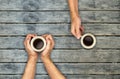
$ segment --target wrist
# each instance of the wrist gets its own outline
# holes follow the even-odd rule
[[[52,61],[51,58],[41,58],[42,62],[44,63]]]
[[[79,14],[74,12],[71,12],[70,15],[71,15],[71,19],[79,17]]]
[[[72,21],[79,18],[80,20],[80,16],[73,16],[71,17],[71,21]]]
[[[28,59],[28,60],[37,61],[38,57],[33,56],[29,56]]]

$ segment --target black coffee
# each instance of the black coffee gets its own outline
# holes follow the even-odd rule
[[[91,46],[93,43],[93,38],[90,36],[86,36],[85,38],[84,36],[83,43],[87,46]]]
[[[36,39],[33,44],[33,46],[37,49],[41,49],[42,48],[44,43],[43,42],[41,39]]]

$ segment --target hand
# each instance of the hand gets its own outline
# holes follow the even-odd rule
[[[54,41],[51,35],[49,35],[47,34],[42,36],[46,39],[47,45],[45,49],[41,54],[41,58],[44,62],[44,60],[49,60],[50,59],[50,55],[52,50],[54,46]]]
[[[84,29],[82,25],[81,26],[81,21],[79,17],[75,17],[72,19],[71,26],[71,32],[78,40],[80,38],[84,31]]]
[[[30,42],[32,38],[36,36],[35,34],[28,34],[25,39],[24,41],[24,45],[26,50],[28,54],[28,58],[33,58],[37,59],[38,57],[38,53],[33,50],[30,45]]]

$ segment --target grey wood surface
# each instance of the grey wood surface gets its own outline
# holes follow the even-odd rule
[[[44,33],[49,33],[53,35],[55,40],[55,46],[51,56],[53,61],[60,70],[67,78],[68,79],[120,79],[120,43],[119,45],[120,39],[120,0],[79,0],[79,12],[85,29],[85,33],[89,33],[88,32],[92,33],[96,36],[97,40],[97,44],[96,45],[93,49],[89,50],[84,49],[81,45],[79,40],[78,40],[74,37],[72,35],[70,31],[70,18],[68,5],[67,0],[0,0],[0,79],[20,79],[23,73],[27,60],[27,54],[24,47],[23,42],[26,35],[26,34],[31,33],[35,33],[39,35],[46,34]],[[39,58],[37,66],[36,79],[50,79],[47,73],[44,68],[43,64]]]
[[[51,57],[54,62],[60,62],[58,63],[62,62],[67,63],[65,62],[70,63],[68,62],[73,63],[73,62],[75,63],[80,62],[78,63],[83,62],[87,62],[91,63],[89,62],[93,63],[91,62],[105,63],[105,62],[109,63],[120,62],[120,50],[110,49],[108,50],[107,48],[106,50],[100,49],[94,49],[90,50],[81,49],[77,50],[53,50]],[[21,62],[19,63],[27,62],[27,54],[24,50],[14,49],[16,50],[11,49],[13,50],[0,50],[0,60],[1,64],[3,62]],[[39,58],[38,62],[41,62]]]
[[[111,74],[120,74],[120,63],[55,63],[55,64],[58,68],[63,74],[94,74],[92,75],[97,74],[106,74],[104,75]],[[24,72],[24,68],[26,63],[0,63],[0,74],[12,74],[10,75],[15,74],[22,74]],[[42,63],[38,63],[37,65],[36,74],[47,74]]]
[[[0,10],[68,10],[68,7],[67,0],[0,0]],[[120,1],[118,0],[79,0],[79,9],[82,10],[120,10],[120,6],[119,5]]]
[[[11,36],[19,35],[17,36],[23,35],[21,36],[25,35],[24,36],[29,33],[35,33],[39,35],[47,33],[49,33],[53,35],[72,35],[70,31],[70,24],[0,24],[0,29],[3,31],[0,31],[0,35],[3,36],[8,36],[11,35],[9,36],[13,35]],[[111,36],[116,35],[120,35],[120,24],[83,24],[85,29],[85,33],[89,33],[88,32],[95,34],[93,35],[102,35],[100,36],[105,35],[113,35]],[[55,30],[50,30],[50,29],[54,29]],[[9,30],[11,31],[8,31]]]
[[[66,75],[67,79],[119,79],[120,77],[120,75]],[[21,75],[9,75],[3,76],[5,75],[0,75],[0,78],[5,79],[20,79],[21,77]],[[36,75],[36,78],[34,79],[50,79],[48,75]]]
[[[66,49],[64,48],[70,49],[68,48],[72,49],[73,48],[74,49],[75,48],[79,49],[77,48],[82,48],[80,42],[80,40],[75,39],[77,38],[71,37],[62,36],[60,37],[54,37],[55,42],[56,44],[55,43],[55,48],[61,48]],[[119,49],[120,48],[120,44],[118,44],[120,41],[120,37],[114,37],[116,36],[110,37],[111,36],[106,36],[100,37],[102,36],[96,36],[97,42],[96,46],[94,47],[97,48],[107,48],[111,49],[112,48],[117,49],[118,48]],[[9,37],[0,37],[0,48],[7,49],[7,48],[11,48],[15,49],[13,48],[17,49],[15,48],[19,49],[23,49],[24,48],[23,41],[24,41],[24,37],[19,36],[17,37],[11,37],[7,36]]]
[[[5,11],[5,12],[3,11],[1,12],[0,13],[0,22],[5,23],[3,22],[10,23],[68,23],[70,22],[70,18],[69,11],[53,11],[51,12],[52,11],[48,12],[50,11],[41,12],[43,11],[39,12],[17,12]],[[119,19],[120,13],[120,11],[81,11],[80,13],[82,21],[85,22],[98,22],[102,23],[100,22],[113,23],[117,23],[115,22],[119,23],[120,21],[120,17]]]

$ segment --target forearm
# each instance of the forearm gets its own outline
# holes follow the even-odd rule
[[[48,60],[43,60],[45,67],[51,79],[65,79],[64,75],[60,72],[50,59],[46,59]]]
[[[69,8],[70,9],[71,21],[74,17],[78,17],[79,16],[78,5],[78,0],[68,0]]]
[[[35,75],[36,67],[37,58],[28,58],[28,62],[27,62],[26,66],[22,79],[34,79]]]

